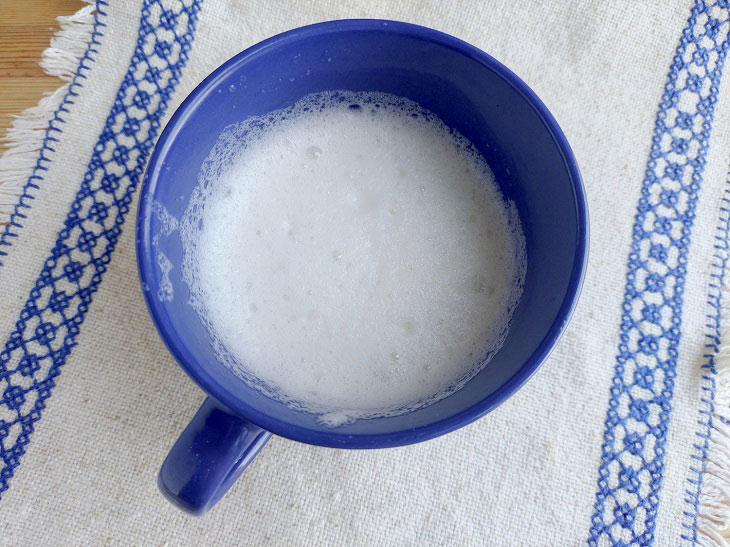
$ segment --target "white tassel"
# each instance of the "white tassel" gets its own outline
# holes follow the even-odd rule
[[[696,526],[697,536],[697,545],[703,547],[727,547],[730,543],[730,424],[730,372],[730,346],[724,345],[715,357],[716,374],[715,379],[714,411],[712,417],[712,432],[709,441],[708,451],[702,478],[702,488]],[[730,305],[727,301],[730,295],[724,294],[722,313],[723,318],[730,318]]]
[[[0,224],[9,222],[11,214],[37,162],[50,121],[62,102],[68,91],[69,84],[65,83],[54,92],[42,98],[37,105],[27,109],[15,117],[3,140],[9,145],[0,158]],[[45,50],[39,63],[47,74],[58,77],[67,83],[73,79],[79,63],[87,50],[94,28],[95,5],[89,5],[84,7],[71,16],[58,17],[60,28],[51,39],[50,47]],[[46,149],[45,156],[49,157],[54,153]]]

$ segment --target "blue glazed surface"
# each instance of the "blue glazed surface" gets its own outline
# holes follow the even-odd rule
[[[567,323],[578,296],[587,260],[588,223],[584,190],[573,154],[559,126],[537,96],[513,73],[485,53],[449,35],[410,24],[373,20],[343,20],[302,27],[269,39],[235,56],[207,77],[182,104],[161,135],[148,166],[140,202],[137,229],[137,249],[140,275],[148,307],[165,343],[180,364],[203,389],[237,415],[275,434],[303,442],[338,448],[382,448],[424,441],[467,424],[496,407],[519,388],[545,359]],[[296,411],[257,392],[217,362],[206,331],[188,301],[189,290],[180,277],[182,245],[177,233],[167,234],[153,211],[153,202],[161,203],[176,219],[182,217],[202,163],[226,125],[287,106],[309,93],[334,89],[387,92],[413,99],[470,139],[490,163],[505,196],[516,203],[525,232],[528,267],[523,295],[514,313],[507,341],[491,362],[460,391],[428,407],[399,416],[358,421],[332,429],[317,422],[315,416]],[[159,234],[159,248],[174,265],[170,276],[174,297],[170,302],[158,298],[161,275],[152,247],[152,238]]]
[[[193,514],[203,514],[215,504],[235,481],[269,439],[271,433],[236,417],[212,399],[208,398],[173,446],[160,471],[157,481],[161,491],[175,506]]]

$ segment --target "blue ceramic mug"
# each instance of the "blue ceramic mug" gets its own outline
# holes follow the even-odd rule
[[[182,367],[209,396],[171,450],[159,473],[159,487],[169,500],[188,512],[202,514],[218,501],[273,433],[298,441],[335,448],[383,448],[424,441],[466,425],[496,407],[519,388],[543,362],[566,325],[575,304],[585,270],[588,229],[584,191],[574,156],[559,126],[537,96],[513,73],[482,51],[449,35],[411,24],[374,20],[343,20],[307,26],[275,36],[233,57],[207,77],[179,107],[163,132],[150,159],[141,195],[137,225],[139,272],[148,308],[164,342]],[[155,214],[155,204],[162,204],[173,217],[182,218],[202,163],[225,128],[232,123],[290,105],[311,92],[339,89],[386,92],[412,99],[467,137],[487,159],[506,198],[516,203],[526,239],[527,269],[523,294],[511,320],[510,332],[503,346],[487,366],[456,393],[431,405],[399,416],[363,420],[333,428],[318,423],[313,415],[295,410],[249,386],[218,361],[206,329],[189,303],[189,289],[181,278],[182,242]],[[162,252],[173,265],[168,275],[161,271],[155,252]],[[159,298],[168,276],[173,298]]]

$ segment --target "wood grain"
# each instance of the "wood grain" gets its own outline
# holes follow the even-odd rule
[[[3,2],[0,20],[0,135],[4,137],[13,115],[36,104],[43,95],[56,89],[63,83],[60,79],[45,74],[38,64],[43,50],[48,47],[53,33],[58,27],[56,16],[72,14],[85,5],[81,0],[26,0]]]

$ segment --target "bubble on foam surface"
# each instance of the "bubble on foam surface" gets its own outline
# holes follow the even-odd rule
[[[174,292],[170,277],[171,270],[173,269],[173,264],[159,247],[160,237],[167,236],[179,228],[179,223],[177,219],[169,213],[163,204],[158,201],[154,200],[150,203],[152,211],[159,223],[159,231],[152,237],[152,244],[160,273],[159,286],[157,296],[160,301],[172,301],[174,297]]]
[[[198,183],[181,222],[184,255],[182,275],[191,290],[191,302],[209,329],[212,343],[221,360],[249,385],[300,410],[317,413],[321,423],[334,427],[361,418],[394,415],[427,405],[451,394],[482,369],[504,341],[512,312],[520,295],[526,266],[524,242],[515,205],[504,201],[487,164],[466,139],[413,101],[383,93],[338,91],[309,95],[291,107],[228,126],[202,166]]]
[[[171,262],[164,253],[158,251],[156,254],[158,264],[161,274],[159,282],[158,295],[159,300],[171,302],[174,296],[173,287],[170,278],[170,273],[173,267]]]
[[[151,208],[153,213],[160,223],[160,233],[163,235],[168,235],[178,229],[179,222],[175,217],[170,214],[162,203],[154,199],[151,203]]]

